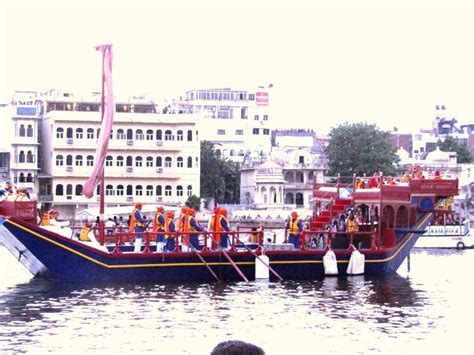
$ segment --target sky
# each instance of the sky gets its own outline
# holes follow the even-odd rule
[[[78,92],[100,91],[100,54],[92,48],[101,43],[112,43],[114,47],[114,86],[117,96],[125,97],[149,93],[159,99],[177,97],[192,89],[226,87],[252,90],[261,85],[273,84],[270,94],[271,114],[274,126],[278,128],[304,128],[323,133],[343,123],[366,122],[387,130],[397,127],[399,131],[406,132],[431,127],[436,105],[446,105],[446,118],[456,117],[460,122],[473,122],[473,0],[374,0],[370,1],[328,0],[244,0],[196,1],[108,0],[60,1],[0,0],[0,101],[9,101],[11,90],[44,89],[54,88]]]

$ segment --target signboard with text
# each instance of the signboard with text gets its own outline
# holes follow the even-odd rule
[[[259,106],[267,106],[269,100],[268,93],[264,92],[256,92],[256,105]]]

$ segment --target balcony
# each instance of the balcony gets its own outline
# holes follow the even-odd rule
[[[163,145],[163,141],[161,140],[157,140],[156,143],[157,146],[162,146]]]
[[[156,167],[156,172],[159,173],[163,173],[163,168],[162,167],[158,167],[157,169]]]
[[[162,202],[163,200],[164,199],[160,196],[157,196],[156,198],[156,202]]]
[[[133,202],[133,196],[127,196],[126,199],[127,202]]]
[[[74,142],[73,138],[67,138],[66,141],[67,144],[72,145]]]
[[[126,170],[127,173],[133,173],[133,167],[127,167]]]
[[[66,172],[73,172],[73,166],[66,166]]]
[[[133,140],[127,140],[127,145],[131,146],[135,143],[134,142]]]

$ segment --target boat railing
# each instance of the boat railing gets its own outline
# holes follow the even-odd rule
[[[453,224],[434,224],[430,225],[427,229],[426,236],[433,235],[433,236],[442,235],[467,235],[470,231],[470,223],[467,219],[462,222]]]
[[[300,241],[300,250],[345,250],[350,251],[355,249],[364,250],[373,250],[380,249],[382,246],[379,240],[378,241],[376,231],[356,231],[350,232],[344,231],[336,232],[324,230],[307,230],[302,233],[302,237]]]

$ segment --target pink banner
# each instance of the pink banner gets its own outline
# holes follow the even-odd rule
[[[112,80],[112,62],[113,60],[112,45],[103,45],[96,47],[96,50],[101,51],[103,55],[103,75],[102,79],[105,86],[104,94],[105,98],[104,119],[103,117],[95,158],[95,166],[92,174],[86,182],[83,189],[83,193],[87,198],[91,198],[94,193],[94,189],[99,182],[101,177],[107,152],[109,139],[111,131],[115,109]]]

